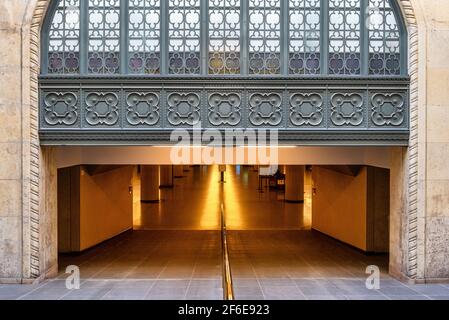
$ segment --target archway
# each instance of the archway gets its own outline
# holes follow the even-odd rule
[[[23,27],[25,38],[24,62],[29,77],[24,77],[23,82],[24,94],[24,104],[29,106],[24,115],[25,119],[29,119],[29,127],[26,128],[29,133],[29,142],[25,143],[24,154],[25,161],[23,165],[23,191],[25,201],[23,205],[23,281],[49,277],[55,272],[56,264],[55,235],[55,219],[56,215],[55,194],[56,174],[52,147],[41,147],[39,143],[38,106],[39,102],[38,91],[38,80],[40,61],[40,31],[46,11],[49,5],[49,0],[32,1],[29,6]],[[411,78],[410,97],[410,103],[411,137],[408,149],[403,148],[394,150],[395,168],[392,183],[399,188],[399,196],[392,194],[392,221],[391,234],[392,238],[391,263],[390,269],[391,273],[398,277],[404,276],[413,279],[422,278],[422,264],[419,259],[418,245],[423,239],[424,231],[418,222],[419,214],[416,204],[420,194],[417,187],[418,171],[418,126],[419,122],[417,98],[418,78],[417,68],[418,58],[418,46],[417,23],[411,2],[406,0],[400,0],[399,4],[407,23],[409,39],[409,73]]]

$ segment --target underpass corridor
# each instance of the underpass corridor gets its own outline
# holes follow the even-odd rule
[[[305,173],[305,203],[292,203],[284,201],[284,192],[270,188],[263,183],[260,191],[257,171],[251,166],[227,166],[224,183],[220,183],[220,173],[217,166],[190,166],[183,171],[183,177],[174,178],[174,188],[160,188],[160,201],[155,203],[144,203],[140,201],[140,180],[136,170],[133,179],[133,229],[78,254],[61,254],[59,260],[59,277],[36,285],[11,287],[7,291],[0,285],[0,297],[14,299],[223,299],[220,206],[224,205],[234,295],[236,300],[281,299],[424,299],[449,297],[449,285],[409,286],[388,276],[388,255],[368,255],[359,250],[311,229],[311,196],[312,188],[310,172]],[[369,265],[379,266],[381,273],[380,290],[369,290],[364,283],[369,275],[364,272]],[[67,290],[66,285],[66,267],[72,265],[79,266],[81,281],[79,290]]]

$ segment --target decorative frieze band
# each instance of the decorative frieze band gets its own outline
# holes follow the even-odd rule
[[[109,88],[95,89],[79,87],[73,90],[68,89],[42,88],[41,95],[41,132],[56,129],[81,130],[86,129],[108,129],[112,128],[125,130],[168,129],[197,126],[204,128],[276,128],[282,130],[335,130],[344,129],[379,130],[408,130],[408,86],[381,90],[376,87],[363,89],[333,88],[314,90],[308,87],[258,89],[250,88],[216,88],[205,86],[189,89],[185,88],[178,90],[159,88],[145,89]]]

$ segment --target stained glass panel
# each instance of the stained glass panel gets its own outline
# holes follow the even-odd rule
[[[329,0],[329,74],[342,74],[353,75],[360,74],[361,70],[361,15],[360,0]]]
[[[67,74],[79,72],[80,63],[79,59],[80,41],[80,15],[79,0],[61,0],[56,10],[51,24],[48,36],[49,38],[48,61],[48,72],[51,73]]]
[[[88,29],[88,72],[98,74],[114,74],[120,72],[120,0],[89,0]]]
[[[129,69],[130,73],[147,74],[156,74],[160,73],[161,62],[160,59],[160,26],[161,22],[160,15],[160,0],[129,0]]]
[[[369,73],[373,75],[396,75],[400,74],[400,35],[398,26],[395,15],[390,5],[389,0],[369,0]]]
[[[271,75],[280,73],[281,59],[281,0],[249,0],[249,73],[262,75],[267,74]]]
[[[320,0],[289,0],[289,73],[298,75],[303,74],[316,74],[320,73]]]

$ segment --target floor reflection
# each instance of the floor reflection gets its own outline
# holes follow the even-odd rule
[[[189,168],[189,172],[184,172],[184,177],[176,179],[174,188],[168,189],[161,189],[161,201],[157,203],[140,203],[140,182],[137,175],[134,180],[133,187],[135,191],[134,208],[134,228],[139,230],[220,230],[220,205],[223,201],[225,208],[227,225],[230,230],[301,230],[310,229],[310,193],[307,187],[305,204],[285,203],[283,192],[265,188],[262,193],[258,189],[258,172],[251,166],[227,166],[225,177],[225,183],[220,183],[220,174],[217,166],[194,166]]]

